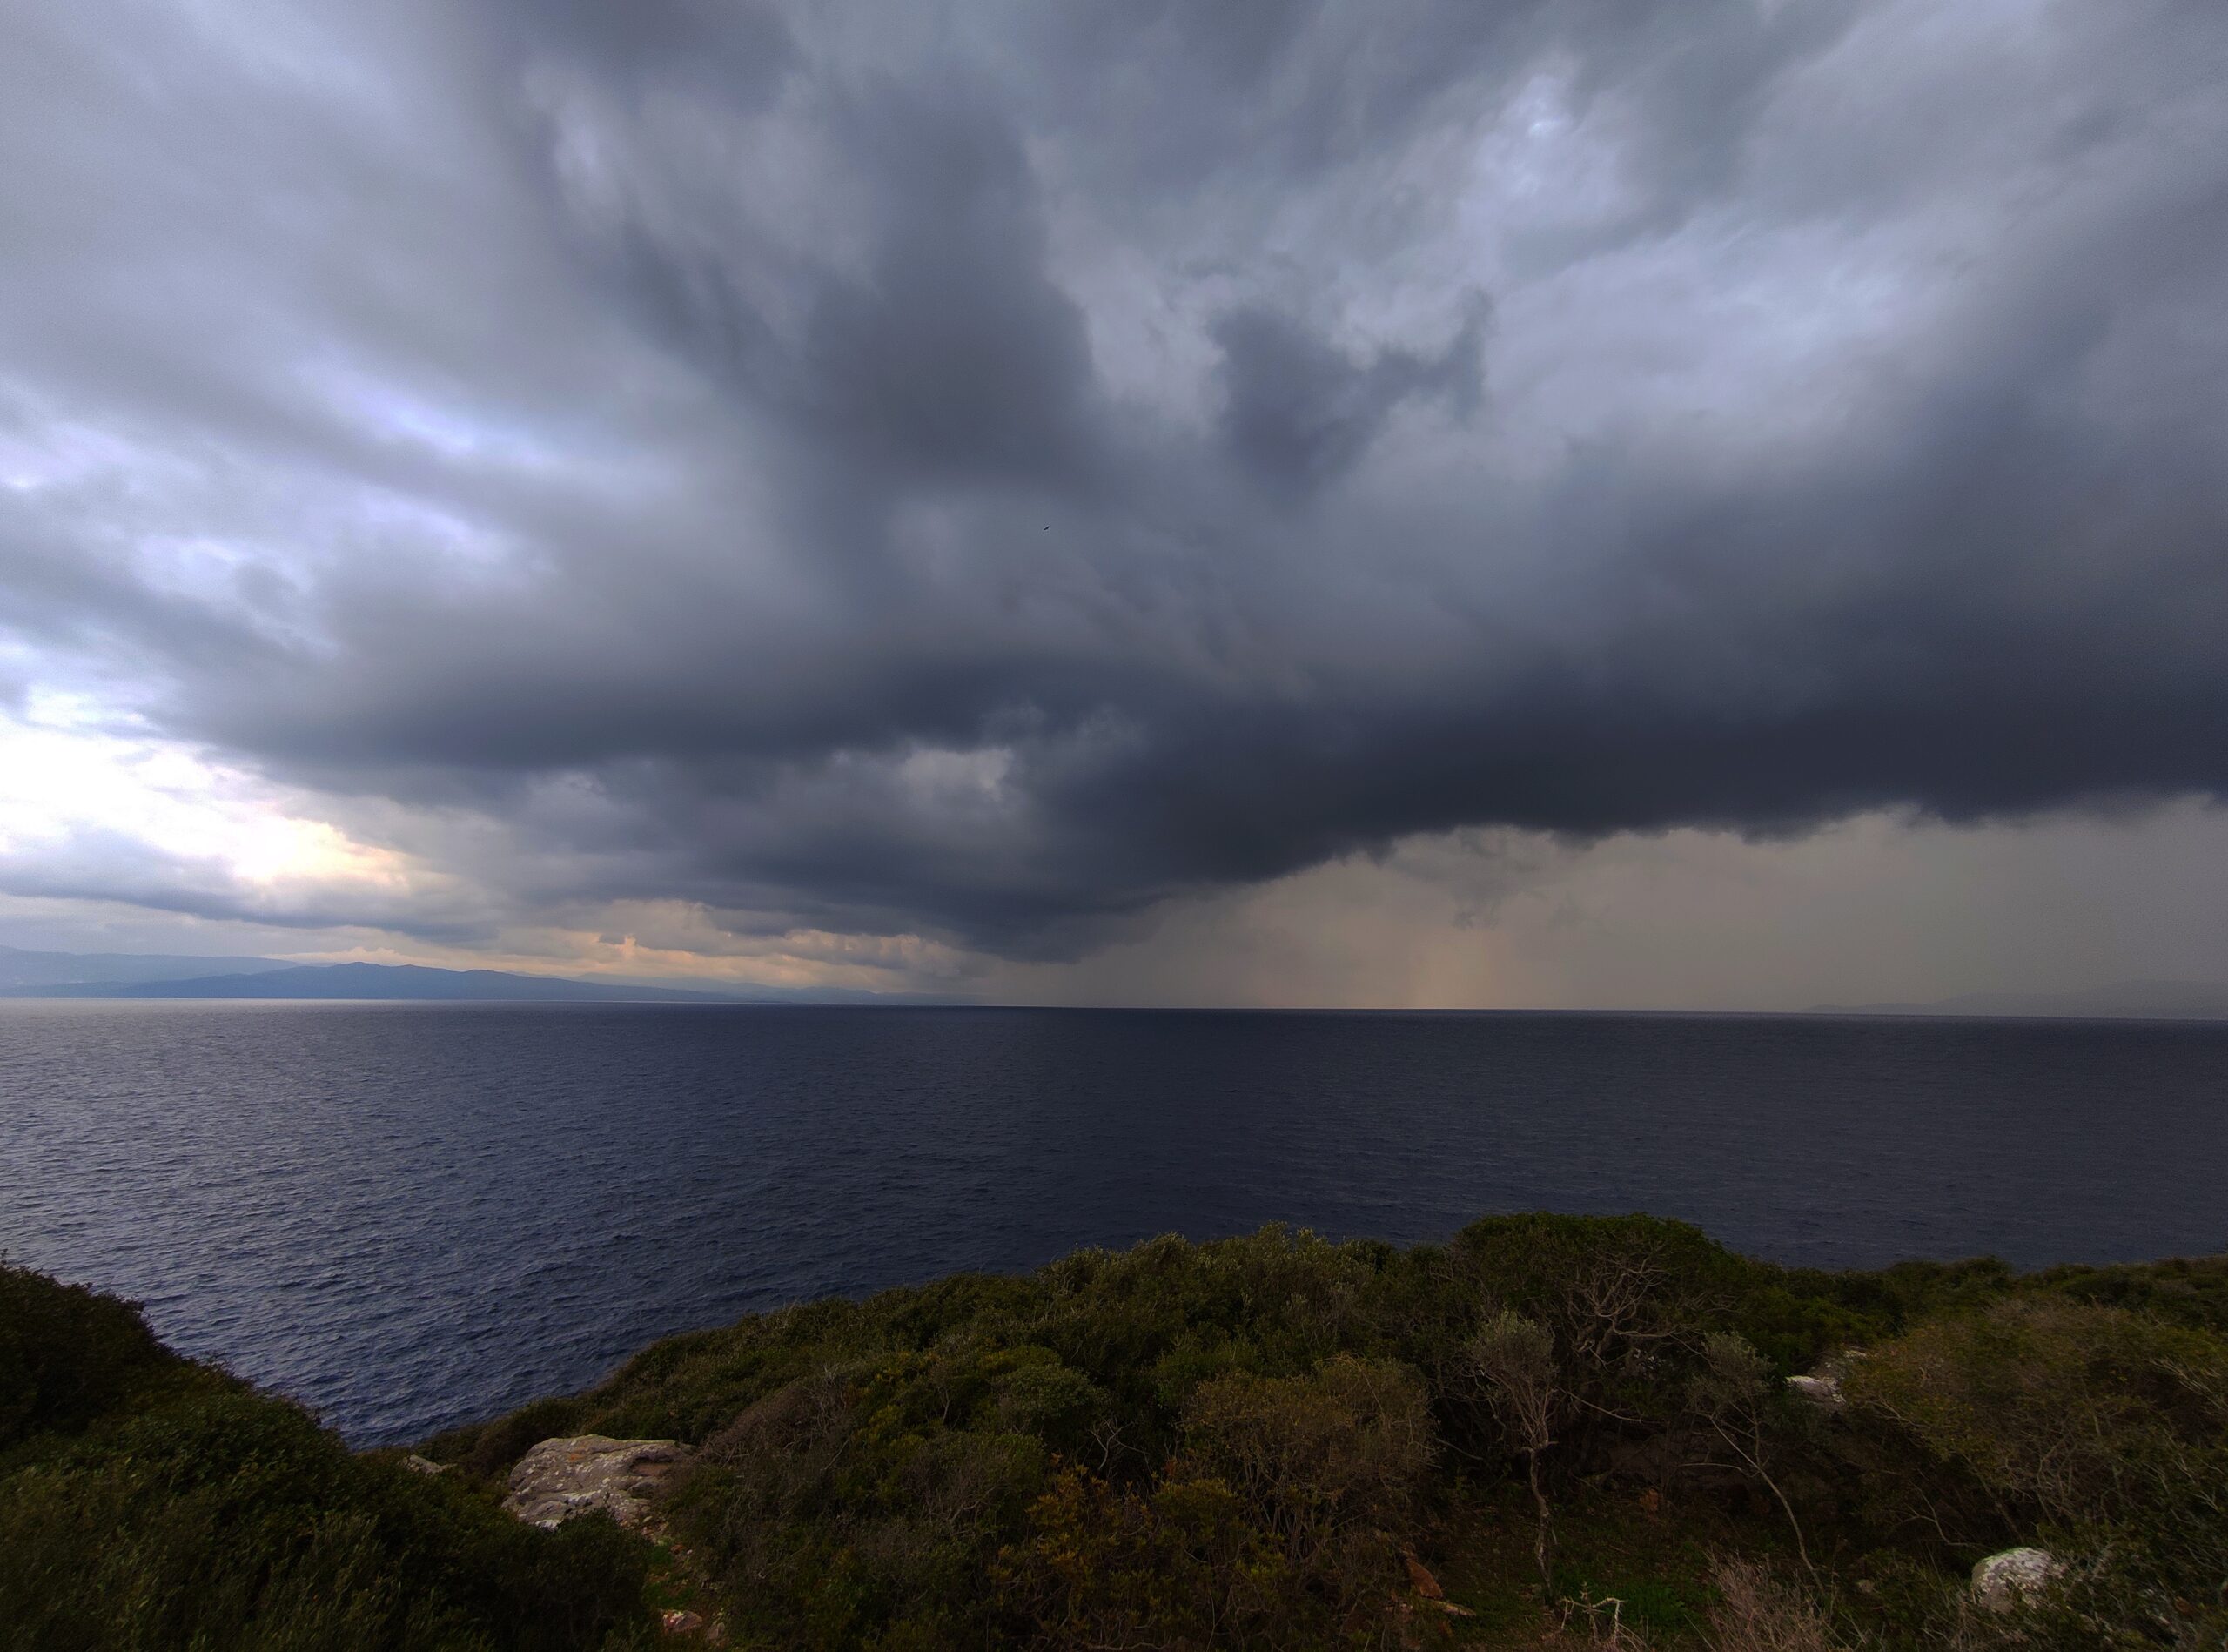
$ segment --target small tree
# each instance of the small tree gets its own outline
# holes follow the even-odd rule
[[[1554,1337],[1547,1326],[1506,1310],[1486,1322],[1464,1346],[1464,1364],[1501,1430],[1510,1449],[1524,1460],[1537,1514],[1535,1552],[1544,1589],[1552,1595],[1553,1514],[1543,1485],[1540,1456],[1554,1446],[1566,1393],[1558,1380]]]
[[[1810,1560],[1801,1525],[1790,1501],[1767,1467],[1768,1424],[1775,1391],[1770,1365],[1740,1336],[1728,1333],[1714,1333],[1704,1338],[1701,1363],[1688,1380],[1688,1408],[1740,1464],[1769,1490],[1787,1516],[1803,1568],[1815,1583],[1818,1575]]]
[[[1184,1445],[1173,1474],[1218,1480],[1240,1494],[1258,1524],[1275,1535],[1292,1568],[1305,1575],[1319,1570],[1349,1535],[1372,1531],[1406,1531],[1413,1495],[1434,1450],[1428,1403],[1421,1385],[1405,1367],[1339,1355],[1309,1375],[1278,1379],[1236,1373],[1203,1384],[1184,1411]]]

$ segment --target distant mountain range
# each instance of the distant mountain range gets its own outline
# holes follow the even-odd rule
[[[261,957],[51,952],[0,946],[0,998],[330,1000],[585,1003],[929,1003],[936,999],[856,991],[696,987],[593,981],[500,971],[355,963],[318,966]],[[2064,993],[1977,992],[1936,1000],[1816,1006],[1810,1013],[1845,1015],[2010,1017],[2084,1018],[2228,1019],[2228,984],[2152,981],[2125,983]]]
[[[419,966],[355,964],[307,965],[258,958],[199,958],[38,953],[0,948],[0,997],[450,1001],[582,1003],[655,1002],[708,1004],[742,1001],[738,995],[648,985],[608,984],[481,970],[455,970]]]
[[[1970,994],[1923,1002],[1819,1006],[1815,1013],[1870,1015],[1941,1015],[1944,1016],[2090,1018],[2228,1019],[2228,984],[2152,981],[2119,984],[2068,992],[2049,993],[1990,992]]]
[[[50,985],[182,980],[199,977],[245,975],[299,968],[287,961],[245,957],[199,957],[102,953],[86,954],[30,950],[0,945],[0,990]]]

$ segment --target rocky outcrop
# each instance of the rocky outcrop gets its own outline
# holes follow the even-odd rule
[[[448,1472],[450,1465],[437,1463],[419,1454],[413,1453],[402,1458],[402,1467],[412,1473],[426,1476],[437,1476]]]
[[[1794,1396],[1822,1410],[1837,1411],[1843,1409],[1846,1402],[1837,1377],[1824,1373],[1791,1376],[1787,1380],[1787,1387]]]
[[[622,1527],[639,1527],[650,1510],[652,1497],[662,1482],[689,1459],[687,1450],[671,1440],[621,1440],[594,1434],[547,1440],[532,1447],[512,1470],[505,1511],[531,1524],[551,1530],[576,1516],[599,1510],[608,1512]]]
[[[1856,1364],[1868,1357],[1865,1349],[1847,1349],[1822,1362],[1812,1373],[1788,1378],[1786,1386],[1790,1394],[1823,1411],[1840,1412],[1847,1407],[1842,1384]]]
[[[2003,1612],[2037,1601],[2064,1569],[2064,1564],[2044,1549],[2022,1546],[1990,1555],[1976,1563],[1972,1573],[1971,1595],[1976,1603],[1989,1611]]]

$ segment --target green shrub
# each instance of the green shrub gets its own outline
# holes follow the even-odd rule
[[[47,1427],[19,1434],[10,1470],[0,1474],[0,1646],[10,1652],[168,1652],[168,1649],[506,1649],[545,1652],[625,1645],[648,1632],[645,1546],[604,1520],[576,1522],[554,1535],[518,1524],[473,1488],[354,1454],[298,1407],[161,1351],[131,1308],[17,1270],[0,1270],[0,1300],[31,1310],[7,1324],[19,1347],[40,1336],[19,1367],[37,1373],[34,1404],[18,1411]]]
[[[1414,1375],[1402,1366],[1333,1355],[1312,1374],[1279,1379],[1234,1373],[1201,1385],[1184,1410],[1184,1447],[1168,1477],[1225,1484],[1238,1495],[1251,1521],[1278,1547],[1295,1575],[1323,1581],[1344,1595],[1353,1591],[1350,1580],[1323,1575],[1333,1557],[1343,1566],[1357,1541],[1406,1541],[1411,1531],[1415,1499],[1434,1451],[1426,1397]]]
[[[2078,1266],[2047,1269],[2019,1282],[2023,1292],[2142,1312],[2171,1323],[2228,1336],[2228,1254],[2137,1265]]]
[[[1296,1586],[1289,1561],[1248,1515],[1239,1494],[1218,1481],[1168,1478],[1149,1491],[1112,1486],[1077,1468],[1063,1471],[1031,1508],[1025,1534],[998,1555],[990,1570],[1004,1640],[1037,1648],[1149,1647],[1180,1652],[1218,1645],[1319,1645],[1328,1630],[1323,1603]]]
[[[1924,1324],[1856,1365],[1847,1383],[1853,1400],[1889,1415],[1938,1455],[1966,1467],[2012,1511],[2063,1525],[2125,1520],[2145,1509],[2178,1506],[2228,1464],[2228,1343],[2214,1336],[2116,1308],[2033,1299],[2000,1302],[1983,1313]]]
[[[1983,1311],[1924,1323],[1857,1365],[1848,1382],[1853,1401],[1909,1434],[1942,1466],[1970,1476],[1996,1504],[2005,1534],[2042,1541],[2070,1562],[2068,1575],[2052,1601],[2014,1627],[2020,1635],[2094,1645],[2104,1630],[2196,1646],[2228,1642],[2228,1339],[2141,1313],[2072,1300],[2049,1291],[1996,1303]]]
[[[0,1266],[0,1454],[36,1433],[77,1431],[123,1401],[133,1390],[178,1364],[150,1333],[135,1306],[77,1286],[62,1286],[42,1273]]]

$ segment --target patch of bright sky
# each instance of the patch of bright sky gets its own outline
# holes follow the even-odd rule
[[[412,104],[379,50],[379,10],[300,4],[298,0],[187,0],[170,7],[173,19],[193,30],[202,50],[221,55],[237,72],[255,84],[314,100],[329,116],[341,112],[399,130],[424,114]]]
[[[310,392],[345,421],[379,438],[419,446],[449,461],[549,473],[569,463],[573,456],[555,450],[516,426],[469,412],[460,405],[419,394],[389,378],[350,363],[327,361],[302,366],[300,375]]]
[[[389,851],[355,843],[328,823],[288,813],[240,773],[211,763],[179,745],[147,735],[83,696],[34,687],[18,713],[0,710],[0,856],[29,861],[85,833],[127,836],[175,863],[218,866],[243,883],[268,887],[290,883],[350,883],[392,888],[407,882],[407,869]]]
[[[81,487],[124,473],[140,471],[151,458],[123,437],[62,416],[55,406],[16,385],[0,391],[0,487],[15,492],[29,493]]]
[[[299,952],[306,961],[419,964],[614,980],[798,991],[828,990],[908,992],[954,991],[981,967],[979,961],[940,943],[912,934],[879,936],[777,927],[766,934],[728,930],[701,903],[675,901],[617,903],[603,915],[618,928],[598,930],[545,924],[511,927],[480,946],[450,945],[358,931],[331,937],[336,944]]]

